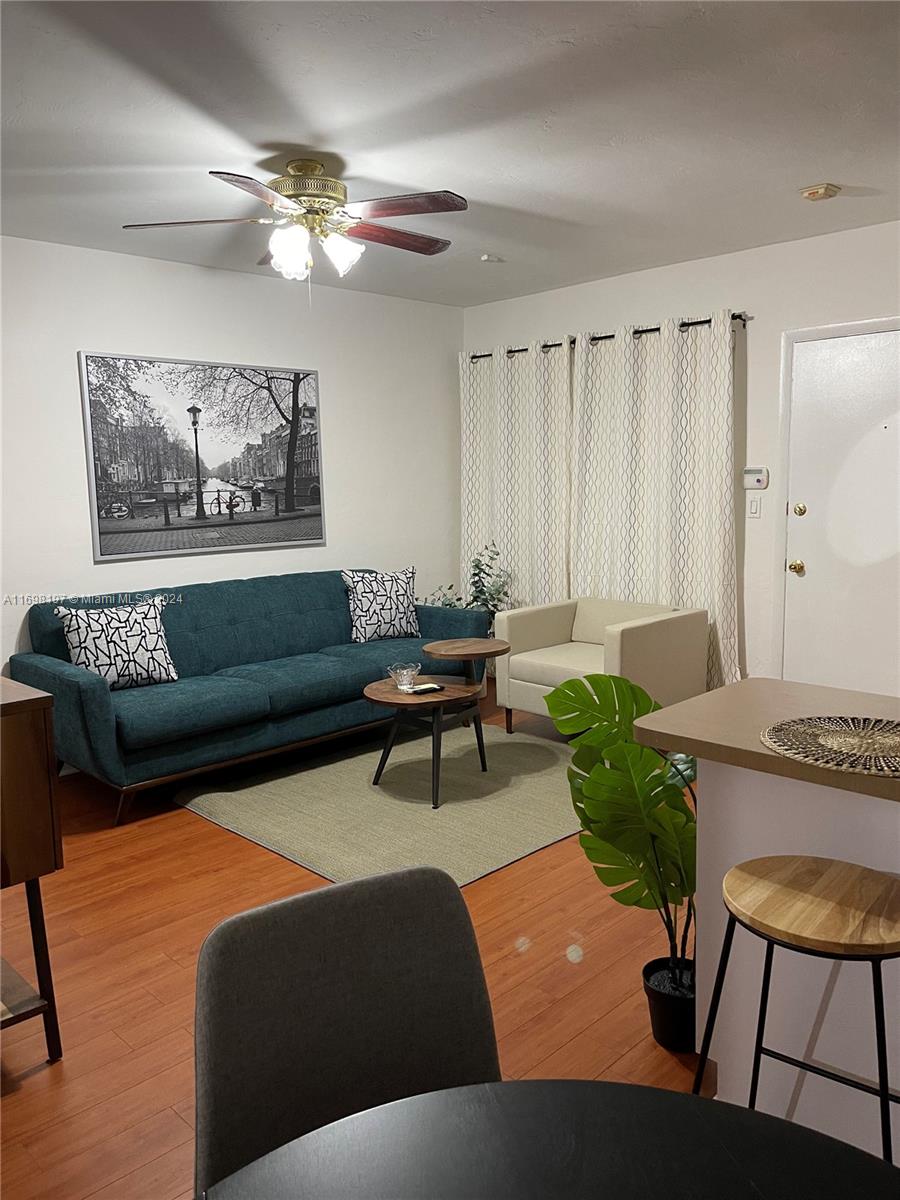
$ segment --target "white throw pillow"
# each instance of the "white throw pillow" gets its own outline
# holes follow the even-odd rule
[[[170,656],[162,621],[163,597],[152,597],[147,602],[96,609],[74,609],[58,605],[53,611],[61,620],[72,663],[98,674],[107,680],[111,689],[122,689],[175,681],[179,678]]]
[[[342,571],[342,577],[347,587],[352,628],[352,641],[358,643],[390,638],[419,637],[420,633],[415,608],[415,567],[398,572]]]

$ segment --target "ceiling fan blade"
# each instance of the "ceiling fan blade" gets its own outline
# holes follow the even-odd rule
[[[274,223],[271,218],[227,218],[223,219],[206,219],[128,224],[122,226],[123,229],[139,229],[163,227],[210,225],[243,223],[266,224]]]
[[[209,171],[210,175],[231,185],[247,192],[277,210],[287,212],[303,211],[302,207],[289,197],[282,196],[277,192],[253,178],[241,175],[218,171]]]
[[[266,251],[266,253],[258,260],[256,265],[261,267],[270,265],[272,261],[272,255],[270,251]]]
[[[396,196],[357,202],[346,205],[345,210],[352,216],[362,219],[375,219],[411,215],[465,210],[468,206],[466,199],[450,191],[438,191]]]
[[[452,244],[447,240],[433,237],[406,230],[362,222],[360,222],[346,230],[346,236],[369,242],[390,246],[425,255],[434,255],[444,251]]]

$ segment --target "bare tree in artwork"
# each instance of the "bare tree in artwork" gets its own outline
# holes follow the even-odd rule
[[[288,426],[284,499],[284,511],[296,511],[296,454],[304,410],[316,402],[314,372],[287,371],[230,365],[208,364],[179,365],[179,382],[182,390],[190,390],[202,406],[213,427],[232,432],[249,432],[278,418]]]

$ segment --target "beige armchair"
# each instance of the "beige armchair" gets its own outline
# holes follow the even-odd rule
[[[622,675],[643,688],[662,705],[669,705],[706,691],[708,620],[706,610],[629,603],[593,598],[584,598],[497,613],[495,621],[495,636],[510,642],[510,654],[495,659],[497,703],[506,709],[506,730],[511,733],[513,708],[547,716],[544,695],[568,679],[594,673]]]

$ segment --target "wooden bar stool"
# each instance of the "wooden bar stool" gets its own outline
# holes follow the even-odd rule
[[[723,899],[729,914],[692,1092],[700,1093],[735,930],[736,923],[763,939],[766,945],[748,1108],[755,1109],[761,1058],[765,1056],[870,1094],[879,1098],[883,1154],[886,1161],[892,1162],[890,1102],[900,1102],[900,1095],[889,1090],[885,1016],[881,963],[900,956],[900,876],[833,859],[804,856],[770,856],[747,861],[730,869],[723,879]],[[774,949],[776,945],[796,952],[836,960],[866,961],[871,962],[874,999],[878,1087],[773,1050],[763,1044]]]

